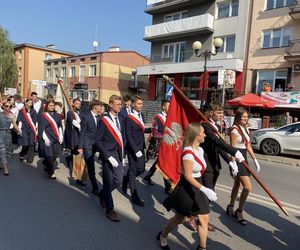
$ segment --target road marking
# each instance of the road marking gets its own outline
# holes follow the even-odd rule
[[[276,203],[274,203],[272,199],[261,195],[250,193],[248,197],[248,199],[272,206],[274,207],[278,207]],[[300,206],[299,206],[285,202],[282,202],[280,201],[283,206],[289,211],[295,213],[300,214]],[[216,189],[227,193],[231,193],[231,191],[232,187],[220,184],[216,184]]]

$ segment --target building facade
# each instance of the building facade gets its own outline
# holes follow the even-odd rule
[[[154,100],[158,98],[164,98],[168,85],[163,78],[162,75],[166,74],[173,79],[175,84],[180,87],[189,99],[194,100],[201,100],[203,96],[206,101],[226,99],[232,98],[235,95],[244,91],[244,61],[247,53],[247,39],[249,35],[248,25],[251,9],[250,1],[224,0],[211,1],[205,0],[181,0],[183,1],[173,0],[166,1],[158,0],[148,0],[145,11],[148,14],[152,15],[152,25],[145,27],[145,31],[144,40],[151,42],[151,57],[149,66],[139,67],[137,71],[137,75],[149,75],[149,99]],[[192,49],[193,41],[200,41],[202,44],[202,51],[208,50],[212,52],[216,52],[212,42],[216,38],[222,38],[223,42],[223,46],[219,49],[217,55],[208,58],[207,65],[206,79],[204,84],[204,56],[197,57]],[[221,91],[225,85],[225,92]]]
[[[136,68],[139,66],[143,66],[149,64],[149,59],[133,51],[121,51],[115,48],[113,50],[89,54],[75,56],[67,58],[67,87],[71,98],[80,98],[84,101],[89,101],[94,99],[98,99],[104,102],[108,103],[109,97],[114,94],[123,96],[127,94],[131,95],[136,94],[142,95],[147,92],[148,78],[141,76],[137,78],[136,73]]]
[[[294,90],[300,90],[300,28],[300,9],[294,0],[265,0],[261,1],[253,1],[253,7],[252,16],[250,24],[251,29],[250,44],[248,52],[248,61],[246,79],[246,92],[260,93],[263,89],[265,83],[269,83],[273,91],[277,91],[278,89],[287,90],[291,83],[295,86]]]
[[[46,47],[39,46],[31,44],[25,44],[16,45],[14,49],[15,53],[16,62],[18,69],[17,92],[21,95],[25,97],[29,96],[31,91],[36,91],[40,97],[44,97],[47,92],[46,85],[44,69],[44,60],[71,56],[75,55],[74,53],[64,52],[65,51],[56,50],[53,45]]]

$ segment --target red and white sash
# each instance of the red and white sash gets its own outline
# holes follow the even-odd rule
[[[157,117],[156,115],[157,119],[159,119],[163,126],[165,126],[166,118],[166,116],[162,114],[157,114]]]
[[[129,115],[128,113],[128,117],[132,120],[138,125],[139,125],[142,131],[143,133],[145,129],[144,122],[140,120],[139,116],[138,115],[134,113],[130,113]]]
[[[55,121],[49,113],[45,112],[44,111],[43,115],[45,118],[49,123],[58,141],[60,141],[59,132],[56,121]]]
[[[117,142],[122,151],[122,155],[123,153],[123,147],[124,149],[122,135],[121,133],[114,122],[107,116],[104,116],[102,119],[102,120],[105,125]]]
[[[26,120],[34,134],[34,139],[36,142],[37,138],[37,133],[36,128],[34,124],[30,115],[30,113],[28,113],[24,110],[26,109],[25,108],[21,109],[21,110]]]
[[[234,125],[231,130],[231,131],[236,130],[241,137],[241,138],[245,138],[246,142],[245,140],[245,144],[246,146],[249,145],[250,141],[250,137],[248,133],[246,131],[246,134],[242,131],[235,125]]]
[[[194,159],[201,167],[201,175],[202,177],[205,171],[206,167],[206,166],[198,156],[190,149],[184,149],[182,153],[182,159],[185,155],[190,154],[194,157]]]

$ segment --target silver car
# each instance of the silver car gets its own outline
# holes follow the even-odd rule
[[[280,153],[296,155],[300,155],[300,122],[295,123],[278,128],[267,128],[258,130],[254,132],[253,131],[251,143],[253,149],[260,150],[265,154],[270,155],[277,155]]]

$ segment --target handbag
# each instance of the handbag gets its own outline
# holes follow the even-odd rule
[[[79,154],[77,155],[73,155],[73,159],[72,174],[72,178],[77,179],[75,180],[86,181],[87,179],[87,169],[85,161],[83,157],[83,154]]]

